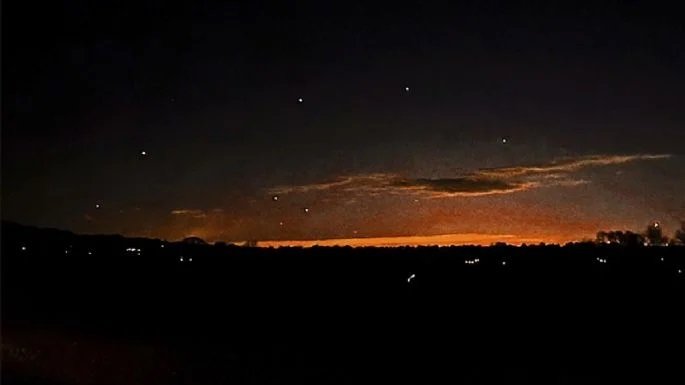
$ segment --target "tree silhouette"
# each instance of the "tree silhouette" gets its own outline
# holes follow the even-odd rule
[[[646,230],[646,236],[648,241],[650,245],[665,245],[668,241],[667,237],[663,237],[662,228],[659,222],[654,222],[648,226]]]
[[[677,244],[684,245],[685,245],[685,221],[681,221],[681,228],[676,231],[674,236],[674,240]]]

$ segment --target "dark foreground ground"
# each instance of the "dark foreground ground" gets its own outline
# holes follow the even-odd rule
[[[685,384],[685,273],[685,249],[673,247],[656,248],[604,246],[380,249],[319,248],[270,250],[183,245],[115,237],[79,237],[68,233],[30,229],[4,224],[2,244],[2,384],[321,384],[336,383],[448,384],[513,383],[562,384],[622,383]]]

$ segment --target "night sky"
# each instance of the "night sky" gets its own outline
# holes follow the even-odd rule
[[[259,240],[261,244],[309,244],[311,240],[342,239],[319,244],[378,244],[528,242],[561,242],[593,236],[598,230],[623,229],[642,230],[650,221],[659,220],[669,236],[685,217],[685,29],[681,12],[648,2],[454,2],[372,5],[363,2],[245,2],[224,4],[189,1],[179,5],[149,0],[133,2],[4,2],[2,16],[2,219],[87,233],[108,233],[176,239],[194,235],[210,241]]]

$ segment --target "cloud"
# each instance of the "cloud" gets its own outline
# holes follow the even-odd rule
[[[205,218],[207,215],[204,210],[194,209],[177,209],[171,211],[172,216],[173,215],[184,216],[188,216],[194,218]]]
[[[395,174],[385,174],[381,173],[344,176],[325,182],[292,186],[281,186],[270,189],[269,192],[275,194],[325,192],[352,193],[369,195],[404,194],[420,195],[430,198],[461,197],[472,197],[499,194],[507,194],[545,187],[558,186],[570,187],[591,183],[587,180],[573,178],[571,174],[587,168],[622,164],[635,161],[665,159],[671,156],[667,154],[639,154],[637,155],[598,155],[570,158],[562,158],[546,164],[482,169],[448,178],[410,178]]]
[[[288,186],[281,186],[270,189],[269,192],[276,194],[299,193],[304,193],[336,189],[340,189],[346,191],[368,188],[385,185],[389,179],[393,178],[393,175],[380,173],[378,174],[367,174],[351,176],[345,176],[339,177],[332,181],[304,185]]]
[[[556,175],[560,173],[570,173],[584,168],[600,166],[604,166],[620,164],[642,160],[653,160],[671,158],[670,154],[658,154],[656,155],[644,154],[638,155],[596,155],[572,158],[564,158],[541,165],[509,167],[484,169],[479,170],[480,175],[495,177],[509,177],[544,174],[551,175]]]

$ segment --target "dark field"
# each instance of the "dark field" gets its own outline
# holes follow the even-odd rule
[[[2,232],[2,323],[3,383],[34,384],[326,384],[331,383],[458,384],[501,383],[576,384],[610,383],[685,384],[685,273],[685,249],[677,247],[566,246],[373,249],[324,248],[276,250],[163,243],[151,240],[82,236],[5,224]]]

